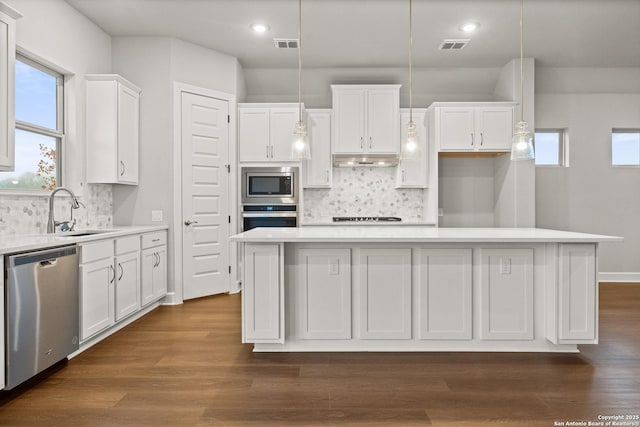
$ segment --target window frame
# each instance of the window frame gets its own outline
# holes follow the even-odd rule
[[[62,186],[63,176],[64,153],[66,140],[65,129],[65,77],[64,73],[31,57],[27,54],[17,51],[16,54],[16,60],[51,76],[56,79],[56,129],[54,129],[15,119],[14,133],[19,130],[52,138],[56,140],[56,187]],[[46,195],[51,192],[45,189],[11,188],[0,188],[0,194],[7,195]]]
[[[557,133],[559,136],[558,161],[558,164],[535,164],[535,168],[540,167],[547,168],[545,167],[554,168],[569,167],[569,154],[568,133],[566,128],[541,128],[539,129],[535,129],[534,134],[534,150],[535,148],[535,134],[542,133]]]
[[[640,168],[640,156],[638,159],[638,164],[613,164],[613,135],[617,133],[628,134],[640,134],[640,128],[612,128],[611,132],[610,145],[610,166],[613,168]]]

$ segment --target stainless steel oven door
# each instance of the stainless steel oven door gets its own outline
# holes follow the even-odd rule
[[[268,213],[262,212],[245,212],[242,214],[243,218],[243,231],[247,231],[259,227],[297,227],[297,212],[272,212]]]

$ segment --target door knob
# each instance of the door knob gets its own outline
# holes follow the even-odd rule
[[[187,226],[189,226],[193,224],[197,224],[199,222],[197,221],[186,220],[185,222],[184,220],[184,224]]]

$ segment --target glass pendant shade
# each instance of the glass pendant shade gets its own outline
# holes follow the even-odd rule
[[[401,152],[401,159],[419,159],[421,155],[418,135],[416,126],[412,119],[410,120],[407,125],[405,141],[403,141]]]
[[[531,160],[535,158],[534,153],[533,136],[528,127],[528,124],[524,121],[519,121],[516,125],[516,130],[513,136],[512,142],[511,157],[511,161],[527,160]]]
[[[307,135],[306,126],[304,122],[298,121],[295,126],[293,135],[294,135],[291,152],[291,159],[298,160],[309,159],[311,158],[310,147],[309,143],[307,139]]]

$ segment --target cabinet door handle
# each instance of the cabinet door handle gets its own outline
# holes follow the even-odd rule
[[[326,181],[328,184],[329,180],[329,170],[326,170]]]
[[[275,158],[274,157],[274,151],[273,146],[272,144],[270,148],[271,150],[271,159]]]
[[[184,223],[186,226],[189,226],[193,224],[197,224],[199,222],[197,221],[188,220],[184,221]]]
[[[118,266],[120,270],[120,274],[118,278],[118,282],[119,281],[122,279],[124,272],[122,265],[119,263],[118,262]]]
[[[155,267],[157,267],[160,263],[160,258],[158,253],[157,252],[155,253],[154,254],[156,258],[156,262],[154,266]]]
[[[402,181],[404,184],[406,175],[404,168],[402,171]]]
[[[113,275],[113,276],[109,281],[109,283],[113,283],[115,279],[116,276],[114,267],[112,266],[114,265],[110,265],[109,267],[111,272]]]
[[[474,137],[473,133],[469,134],[471,135],[471,146],[475,145],[474,144]]]
[[[121,171],[120,176],[123,176],[125,172],[125,163],[122,161],[120,161],[121,167]]]
[[[372,138],[373,137],[369,136],[369,147],[371,150],[372,146]]]
[[[269,146],[267,143],[266,148],[266,156],[268,160],[269,157]]]
[[[482,147],[483,143],[483,133],[480,133],[481,138],[480,140],[480,144]]]
[[[363,149],[363,141],[364,139],[361,135],[360,142],[360,148]]]

